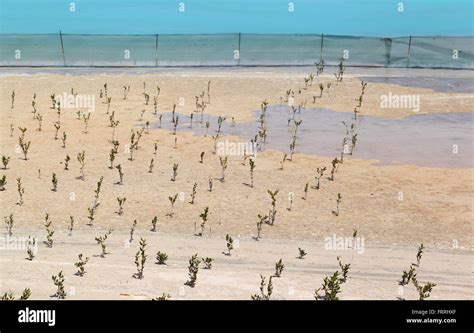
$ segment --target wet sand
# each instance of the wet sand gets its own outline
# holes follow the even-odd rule
[[[300,70],[282,69],[273,71],[254,69],[209,71],[188,69],[164,71],[147,75],[102,74],[72,75],[45,74],[21,76],[5,76],[1,77],[1,154],[11,158],[8,168],[0,173],[7,176],[6,190],[0,193],[4,216],[14,214],[13,236],[37,235],[40,246],[37,258],[31,262],[23,259],[27,252],[0,251],[2,291],[17,291],[31,285],[34,298],[46,298],[55,290],[49,277],[63,268],[67,280],[77,287],[77,298],[121,298],[120,293],[147,298],[167,291],[178,299],[187,274],[187,259],[198,250],[204,257],[207,248],[216,261],[216,272],[202,270],[205,282],[193,288],[185,287],[183,298],[247,298],[258,290],[259,274],[270,274],[278,257],[286,256],[288,275],[286,285],[278,287],[278,298],[310,298],[325,274],[337,268],[336,253],[320,247],[325,238],[334,235],[350,238],[355,228],[365,241],[365,252],[353,258],[350,251],[341,251],[341,258],[353,261],[354,285],[345,284],[343,297],[389,299],[397,297],[397,280],[414,259],[418,245],[423,242],[426,247],[426,276],[420,267],[422,281],[432,280],[440,285],[433,290],[433,297],[443,299],[469,297],[466,269],[472,261],[473,169],[426,167],[405,164],[380,166],[376,160],[363,160],[357,150],[340,165],[333,182],[323,178],[319,191],[310,187],[306,200],[302,200],[305,184],[313,185],[317,166],[331,168],[332,157],[307,154],[299,151],[279,170],[283,152],[272,150],[258,152],[253,189],[243,184],[250,181],[248,159],[244,166],[242,156],[229,156],[225,182],[217,180],[221,174],[218,156],[213,154],[213,139],[184,131],[174,136],[169,129],[153,128],[143,134],[133,160],[129,161],[125,146],[130,143],[131,128],[136,130],[146,121],[155,122],[152,99],[160,85],[158,113],[169,113],[175,103],[180,114],[192,114],[196,96],[207,89],[207,82],[211,80],[211,102],[206,108],[205,115],[233,117],[237,123],[255,122],[255,112],[265,98],[271,104],[280,104],[288,89],[295,90],[295,106],[306,101],[308,108],[323,108],[351,114],[360,92],[360,79],[349,76],[313,104],[312,96],[319,95],[318,83],[334,82],[332,74],[317,78],[311,87],[304,89],[304,75]],[[361,115],[400,119],[414,114],[410,109],[380,109],[380,94],[419,94],[421,98],[420,114],[472,112],[472,94],[435,92],[429,89],[404,87],[395,84],[369,83],[361,111]],[[70,93],[72,87],[76,93],[96,96],[96,109],[91,114],[87,133],[83,133],[84,122],[76,119],[76,109],[63,109],[60,133],[67,132],[66,148],[61,148],[61,140],[54,140],[56,112],[50,108],[50,94]],[[82,278],[75,278],[72,263],[80,252],[90,257],[100,250],[94,239],[109,228],[114,228],[110,241],[112,253],[110,257],[91,259],[91,272]],[[121,164],[125,173],[123,185],[117,185],[118,171],[108,168],[112,134],[106,104],[99,99],[99,91],[108,82],[111,109],[119,123],[114,137],[121,143],[114,165]],[[131,279],[139,236],[144,236],[151,245],[144,280]],[[266,189],[281,191],[277,197],[277,220],[274,226],[264,225],[262,232],[263,241],[255,242],[257,214],[268,214],[271,201]],[[174,268],[164,275],[152,264],[154,255],[163,242],[172,256]],[[242,258],[223,256],[227,232],[249,246],[241,247]],[[87,226],[87,210],[94,200],[94,190],[101,175],[104,179],[93,226]],[[32,142],[27,162],[17,152],[19,125],[28,128],[25,137]],[[44,214],[50,213],[57,239],[52,249],[45,248]],[[210,214],[203,239],[192,235],[201,222],[199,217],[205,207],[209,207]],[[31,104],[33,93],[37,94],[37,108],[43,116],[43,131],[37,131],[38,121],[33,119]],[[82,150],[86,152],[85,181],[79,180],[79,165],[75,157]],[[24,206],[17,205],[16,177],[21,177],[25,189]],[[312,249],[302,267],[297,267],[302,261],[296,259],[298,243]],[[138,222],[134,242],[127,248],[124,241],[134,219]],[[65,234],[70,215],[75,217],[77,234],[70,238]],[[182,192],[184,197],[177,200],[172,218],[168,197]],[[123,215],[117,215],[117,196],[127,196]],[[51,191],[51,176],[54,171],[59,179],[57,192]],[[342,195],[339,217],[333,214],[338,192]],[[149,232],[153,216],[158,216],[158,234]],[[195,204],[188,203],[194,182],[198,184]],[[450,273],[446,273],[445,255],[455,260]],[[170,181],[174,162],[179,164],[177,180]],[[149,105],[144,105],[143,81],[151,98]],[[123,101],[123,85],[131,85],[129,97]],[[10,110],[10,94],[13,89],[16,95],[15,108]],[[69,171],[64,170],[63,160],[67,154],[71,157]],[[213,192],[208,191],[208,177],[213,178]],[[152,174],[147,171],[153,157],[155,166]],[[289,193],[294,193],[294,201],[289,211]],[[236,265],[226,265],[226,259],[236,260]],[[201,151],[205,152],[204,163],[199,163]],[[110,266],[110,270],[101,271],[102,264]],[[298,292],[288,295],[290,285]],[[372,270],[381,270],[370,280]],[[158,143],[158,154],[154,154],[154,143]],[[237,136],[229,136],[230,140],[242,141]],[[10,124],[16,129],[10,138]],[[36,274],[40,261],[42,273]],[[215,135],[216,123],[210,127]],[[144,108],[143,121],[138,120]],[[165,281],[163,288],[154,287]],[[105,289],[105,284],[118,286]],[[182,97],[185,106],[178,106]],[[399,265],[392,264],[395,256]],[[111,269],[117,265],[116,275]]]

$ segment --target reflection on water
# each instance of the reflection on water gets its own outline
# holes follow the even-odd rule
[[[378,160],[381,165],[396,164],[412,164],[421,166],[466,168],[474,167],[474,113],[448,113],[444,114],[415,115],[400,119],[388,119],[372,116],[359,117],[355,123],[355,132],[358,136],[353,158]],[[346,134],[346,128],[342,122],[353,124],[353,113],[337,112],[325,109],[303,109],[295,114],[295,120],[304,120],[298,130],[296,152],[331,157],[339,156],[342,149],[342,141]],[[273,150],[288,152],[294,130],[293,120],[288,126],[288,119],[294,118],[290,108],[285,106],[270,106],[267,111],[266,123],[267,129],[266,143],[262,145],[262,150]],[[194,114],[193,125],[191,130],[189,115],[176,114],[180,117],[177,131],[191,131],[197,135],[205,135],[206,129],[205,122],[209,121],[209,135],[216,135],[218,117],[204,115],[203,124],[200,123],[201,114]],[[222,134],[227,135],[237,135],[244,141],[250,141],[258,132],[260,111],[257,111],[255,122],[235,123],[228,118],[222,123]],[[164,114],[162,120],[162,128],[172,130],[171,114]],[[153,127],[159,127],[159,122],[154,122]]]

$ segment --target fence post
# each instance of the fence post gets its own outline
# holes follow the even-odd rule
[[[65,58],[64,49],[62,34],[61,29],[59,33],[60,37],[61,48],[63,61],[63,66],[66,66]]]
[[[385,49],[385,62],[384,67],[388,67],[390,65],[391,61],[391,57],[392,39],[390,38],[384,38],[383,41],[384,41]]]
[[[320,52],[320,64],[323,59],[323,47],[324,35],[322,32],[321,37]]]
[[[156,34],[155,37],[155,67],[158,67],[158,34]]]
[[[411,45],[412,37],[410,34],[409,39],[409,41],[407,55],[407,64],[406,66],[408,69],[410,60]]]
[[[239,31],[238,38],[238,59],[237,66],[240,66],[240,59],[241,55],[240,51],[241,45],[241,34]]]

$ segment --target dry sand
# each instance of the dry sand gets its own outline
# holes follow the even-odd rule
[[[260,274],[268,276],[273,272],[275,262],[282,257],[285,267],[282,278],[274,279],[275,299],[311,299],[322,278],[338,269],[336,257],[351,263],[350,278],[343,288],[342,299],[395,299],[399,294],[398,279],[414,260],[418,245],[423,242],[426,249],[419,272],[419,282],[437,282],[432,299],[473,298],[472,273],[473,169],[430,168],[406,165],[378,166],[372,161],[358,160],[356,154],[341,165],[333,183],[323,179],[319,190],[310,189],[306,200],[301,199],[305,183],[313,185],[316,167],[330,167],[331,158],[297,154],[279,170],[282,152],[260,152],[256,160],[254,189],[242,184],[249,181],[249,165],[242,166],[242,157],[230,156],[225,183],[214,180],[214,191],[208,192],[208,178],[220,177],[219,158],[213,154],[213,139],[177,132],[177,149],[173,148],[175,136],[165,129],[152,129],[143,135],[132,162],[123,147],[129,143],[131,129],[138,129],[147,120],[154,122],[152,99],[158,85],[161,89],[157,112],[168,112],[184,97],[185,104],[175,110],[186,115],[194,111],[195,96],[207,90],[207,82],[211,79],[211,104],[206,107],[206,114],[234,117],[238,121],[249,121],[264,99],[272,104],[279,103],[289,88],[295,91],[295,105],[307,101],[307,107],[323,107],[342,112],[352,112],[360,91],[360,80],[347,76],[343,82],[312,104],[312,95],[319,95],[318,83],[334,81],[329,74],[316,79],[312,87],[299,93],[304,86],[304,73],[284,69],[271,71],[247,70],[183,70],[146,74],[75,75],[39,74],[28,76],[5,76],[1,78],[1,127],[0,154],[11,157],[8,168],[0,173],[7,176],[6,191],[0,192],[3,216],[14,214],[13,236],[37,236],[40,244],[37,257],[31,262],[26,260],[26,251],[0,251],[2,292],[31,288],[34,299],[46,299],[55,292],[50,276],[63,269],[71,299],[109,299],[152,298],[168,292],[175,299],[247,299],[259,290]],[[361,114],[398,118],[413,114],[409,109],[380,109],[380,94],[420,94],[422,107],[420,113],[472,111],[472,94],[441,93],[430,90],[383,84],[368,84]],[[84,123],[76,119],[76,109],[63,109],[60,133],[67,132],[66,148],[61,148],[61,140],[54,140],[56,112],[50,108],[50,94],[70,93],[72,87],[78,94],[96,95],[96,109],[91,115],[88,133],[83,133]],[[124,184],[117,186],[118,172],[108,168],[111,136],[107,106],[99,98],[99,91],[107,81],[118,126],[114,137],[121,143],[115,163],[124,166]],[[333,251],[325,249],[325,237],[351,237],[355,228],[364,240],[365,252],[358,254],[355,250]],[[200,269],[196,288],[183,286],[187,278],[187,261],[195,252],[215,259],[213,270]],[[277,221],[274,226],[263,225],[261,241],[255,241],[257,214],[267,214],[271,202],[267,190],[280,189],[277,201]],[[139,237],[147,238],[149,255],[143,281],[132,278]],[[87,225],[87,209],[93,202],[95,185],[102,175],[104,179],[93,227]],[[94,239],[109,228],[114,229],[108,241],[111,254],[105,258],[93,257],[101,252]],[[17,152],[19,126],[28,128],[25,137],[32,142],[27,162]],[[53,248],[43,246],[46,233],[43,226],[45,213],[50,213],[55,242]],[[91,257],[85,277],[76,277],[74,264],[79,253]],[[192,236],[206,205],[210,212],[204,237]],[[33,93],[37,94],[37,108],[43,116],[43,131],[37,131],[38,123],[33,117],[31,104]],[[233,255],[224,257],[226,233],[239,240]],[[75,157],[82,150],[86,152],[85,181],[79,180],[79,165]],[[16,177],[21,177],[25,188],[24,206],[17,205]],[[184,191],[184,200],[176,203],[173,218],[165,215],[171,211],[168,197]],[[166,267],[154,265],[157,250],[168,252],[170,264]],[[134,219],[138,222],[134,242],[128,247],[125,241]],[[117,214],[117,196],[127,197],[122,217]],[[73,236],[66,235],[69,216],[75,216],[76,225]],[[343,196],[338,218],[332,214],[338,192]],[[51,176],[54,171],[59,179],[58,192],[51,191]],[[188,203],[194,181],[198,184],[195,205]],[[142,93],[145,80],[151,104],[145,107]],[[170,181],[173,163],[179,163],[177,181]],[[299,246],[309,252],[304,260],[296,259]],[[296,193],[292,209],[287,211],[289,191]],[[129,99],[123,100],[123,85],[131,85]],[[158,217],[156,234],[149,231],[154,215]],[[16,93],[14,110],[10,109],[11,90]],[[68,154],[71,158],[68,172],[62,163]],[[416,298],[411,286],[403,297]],[[153,173],[147,173],[151,157],[155,165]],[[205,152],[204,163],[198,163],[201,150]],[[158,145],[158,155],[152,154],[155,141]],[[146,109],[143,121],[139,121],[141,109]],[[10,138],[10,123],[16,128]],[[399,192],[403,192],[403,201],[399,201]]]

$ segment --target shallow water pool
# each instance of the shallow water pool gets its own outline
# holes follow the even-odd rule
[[[303,120],[298,130],[295,152],[330,157],[340,156],[342,149],[342,141],[346,134],[346,127],[343,122],[350,125],[355,122],[355,131],[358,135],[353,158],[378,160],[378,164],[384,165],[395,164],[409,164],[432,167],[469,168],[474,167],[474,113],[454,113],[423,115],[414,115],[401,119],[388,119],[372,116],[360,116],[355,121],[352,113],[344,112],[336,112],[326,109],[302,109],[294,114],[294,120]],[[267,111],[266,123],[267,129],[266,143],[261,145],[261,149],[288,152],[294,131],[293,114],[288,106],[270,106]],[[208,135],[216,135],[218,117],[204,115],[203,124],[200,123],[200,114],[194,114],[193,125],[190,129],[190,115],[177,114],[180,120],[176,131],[191,131],[197,135],[206,135],[205,121],[210,121]],[[231,119],[226,119],[221,127],[222,134],[239,136],[244,142],[249,141],[258,133],[260,111],[257,111],[255,122],[233,123]],[[163,114],[162,127],[172,131],[171,114]],[[151,127],[159,127],[157,122]]]

